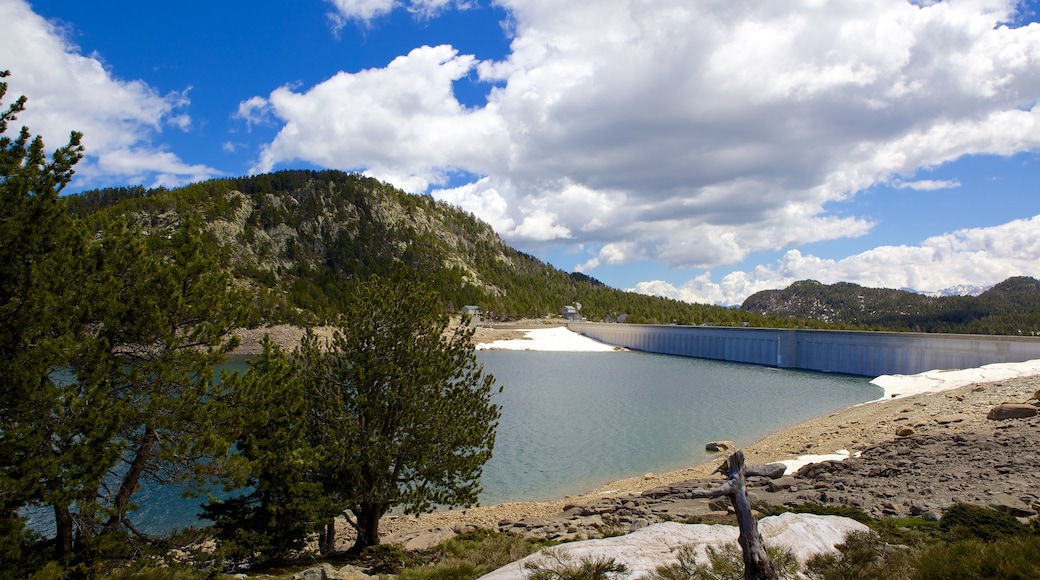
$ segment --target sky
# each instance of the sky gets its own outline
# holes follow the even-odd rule
[[[507,243],[567,271],[580,271],[615,287],[695,302],[734,305],[758,290],[781,288],[803,279],[932,292],[960,285],[988,286],[1012,276],[1040,276],[1040,8],[1037,1],[989,0],[351,0],[133,2],[124,0],[0,0],[0,69],[11,70],[5,103],[26,94],[29,105],[10,129],[25,125],[54,149],[67,141],[70,129],[84,132],[85,156],[68,191],[127,185],[172,187],[202,180],[297,168],[353,170],[463,208],[491,224]]]

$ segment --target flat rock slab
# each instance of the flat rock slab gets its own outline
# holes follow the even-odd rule
[[[693,524],[667,522],[649,526],[624,536],[567,543],[552,549],[576,564],[584,558],[608,557],[627,565],[631,579],[651,574],[657,567],[677,562],[679,549],[686,545],[697,545],[698,562],[706,562],[706,547],[736,543],[739,532],[737,526]],[[836,552],[834,546],[842,542],[848,532],[868,530],[866,526],[849,518],[803,514],[787,513],[765,518],[759,520],[759,530],[768,545],[784,545],[791,549],[801,563],[816,554]],[[526,580],[530,573],[524,568],[527,563],[551,562],[544,554],[536,553],[481,577],[485,580]]]
[[[1006,403],[996,406],[991,409],[987,415],[987,419],[994,420],[1001,420],[1027,418],[1036,416],[1038,411],[1037,407],[1029,404],[1011,403]]]

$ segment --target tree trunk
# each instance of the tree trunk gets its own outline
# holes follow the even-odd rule
[[[745,580],[777,580],[777,575],[766,551],[764,542],[758,530],[757,521],[752,514],[750,503],[746,493],[746,484],[744,472],[744,456],[742,451],[738,450],[729,457],[729,476],[727,482],[730,486],[728,496],[734,508],[738,522],[739,530],[738,542],[741,548],[745,567]]]
[[[104,525],[103,532],[112,532],[118,529],[126,520],[126,514],[133,494],[136,489],[146,465],[151,458],[158,438],[156,433],[150,428],[146,428],[143,439],[134,452],[134,457],[127,472],[122,479],[119,489],[113,502],[113,506],[116,511]]]
[[[684,496],[690,498],[703,498],[727,496],[733,505],[738,522],[739,530],[738,542],[741,548],[745,567],[745,580],[777,580],[778,576],[766,551],[764,542],[758,530],[757,521],[751,513],[751,507],[746,492],[746,484],[744,471],[745,463],[743,452],[739,450],[732,454],[721,469],[728,469],[728,477],[726,482],[718,488],[706,490],[692,490]]]
[[[59,562],[73,553],[73,534],[74,522],[67,504],[54,504],[54,512],[56,524],[55,557]]]
[[[357,538],[353,546],[350,551],[354,553],[359,553],[369,546],[374,546],[380,544],[379,531],[379,523],[382,516],[386,510],[386,506],[369,503],[363,503],[355,513],[357,533]]]
[[[335,551],[335,520],[333,520],[326,524],[325,524],[319,534],[318,542],[320,555],[329,555]]]

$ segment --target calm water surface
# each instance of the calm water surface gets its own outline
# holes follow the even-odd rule
[[[742,447],[782,428],[879,397],[883,390],[869,383],[869,378],[806,372],[636,352],[581,353],[482,351],[479,359],[505,389],[496,399],[503,407],[494,456],[484,469],[482,504],[553,498],[584,491],[603,483],[650,472],[665,472],[709,460],[703,445],[711,440],[731,440]]]
[[[484,468],[482,504],[548,499],[581,492],[610,481],[651,472],[664,472],[708,460],[703,446],[710,440],[731,440],[743,447],[779,429],[881,396],[883,390],[868,383],[868,378],[805,372],[635,352],[578,353],[572,352],[478,351],[478,358],[504,389],[495,399],[503,408],[493,457]],[[196,515],[204,498],[183,498],[178,488],[145,486],[135,498],[140,508],[132,518],[142,531],[158,534],[199,524]],[[47,510],[33,510],[31,526],[45,534],[54,532]]]

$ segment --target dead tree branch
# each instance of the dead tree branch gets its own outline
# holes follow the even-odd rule
[[[728,479],[719,487],[714,489],[689,491],[686,495],[691,498],[711,498],[727,495],[734,508],[739,528],[738,543],[741,547],[745,569],[745,580],[777,580],[777,575],[766,551],[764,542],[758,530],[757,521],[752,514],[750,502],[747,497],[745,475],[745,460],[742,450],[737,450],[728,458]]]

